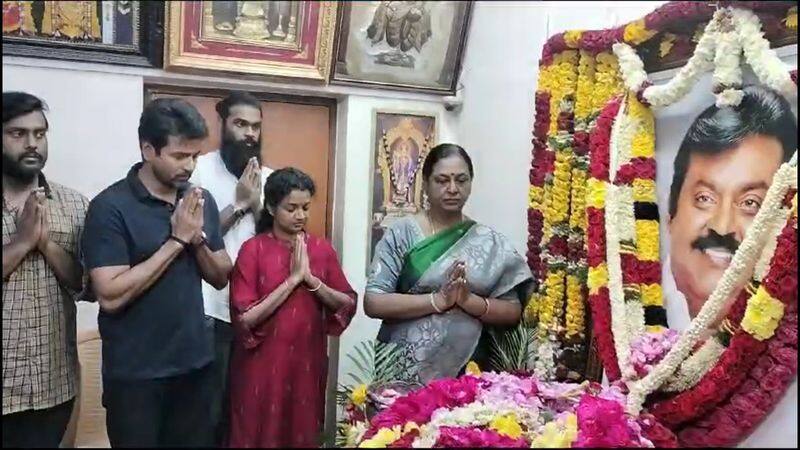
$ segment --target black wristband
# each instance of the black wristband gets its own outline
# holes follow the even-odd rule
[[[174,235],[170,235],[169,239],[173,240],[179,243],[183,248],[187,248],[189,245],[190,244]]]

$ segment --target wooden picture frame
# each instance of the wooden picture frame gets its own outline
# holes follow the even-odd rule
[[[369,214],[367,218],[367,276],[375,247],[386,227],[396,220],[415,213],[425,207],[422,182],[422,165],[430,149],[438,143],[438,117],[437,113],[404,110],[376,109],[372,111],[372,146],[370,157]],[[390,164],[396,163],[399,170],[405,163],[406,171],[401,177],[406,181],[394,179]],[[407,162],[399,161],[400,155],[394,154],[397,149],[407,151]],[[403,188],[410,189],[403,192]]]
[[[335,84],[354,85],[443,94],[455,94],[458,85],[472,10],[472,2],[452,1],[428,1],[418,2],[409,9],[398,12],[387,8],[388,2],[346,2],[340,2],[338,21],[338,36],[333,67],[331,71],[331,82]],[[401,30],[392,30],[392,23],[408,22],[407,16],[413,16],[419,27],[415,32],[429,37],[417,39],[408,34],[404,38]],[[406,14],[406,20],[391,15]]]
[[[69,2],[59,2],[3,1],[3,25],[2,52],[4,56],[17,56],[152,67],[161,67],[163,43],[164,2],[150,1],[122,1],[100,2],[91,1]],[[64,21],[64,16],[72,21]]]
[[[168,3],[166,18],[164,69],[170,71],[198,71],[205,70],[327,82],[335,30],[337,3],[333,1],[212,2],[208,1],[177,1]]]

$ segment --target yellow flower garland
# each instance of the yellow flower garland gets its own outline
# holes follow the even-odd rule
[[[596,103],[593,99],[593,95],[595,83],[595,57],[582,49],[579,53],[578,75],[576,93],[575,111],[576,123],[576,130],[583,126],[588,132],[588,119],[597,112]]]
[[[781,301],[775,298],[761,285],[751,297],[748,301],[744,316],[741,322],[740,327],[755,338],[762,341],[771,338],[774,334],[784,314],[785,306]],[[792,210],[791,215],[797,218],[797,193],[795,193],[792,203]]]
[[[604,263],[597,266],[589,267],[588,272],[587,282],[590,294],[591,295],[597,294],[601,288],[608,286],[608,270],[607,265]]]
[[[584,332],[585,322],[585,310],[582,289],[583,284],[581,279],[577,276],[569,273],[566,277],[566,290],[567,304],[565,318],[565,334],[567,339],[572,339],[576,337],[583,338],[585,334]]]
[[[595,73],[595,83],[592,97],[593,101],[593,110],[600,111],[611,98],[623,91],[623,84],[617,59],[612,53],[606,52],[601,52],[596,56]]]
[[[624,29],[624,33],[623,37],[624,41],[636,45],[643,43],[653,37],[658,32],[654,30],[650,30],[646,28],[644,19],[640,19],[626,25]]]
[[[600,272],[596,269],[590,272],[584,256],[575,259],[573,249],[582,247],[586,251],[585,234],[588,225],[586,211],[587,206],[604,207],[606,186],[588,177],[588,156],[575,154],[572,148],[573,134],[559,130],[559,114],[574,111],[575,132],[589,133],[594,125],[594,119],[609,100],[624,89],[616,57],[609,52],[593,55],[585,51],[567,50],[553,55],[552,63],[540,69],[538,91],[549,94],[548,150],[553,152],[554,162],[553,172],[542,186],[531,186],[528,193],[529,207],[542,212],[541,264],[542,272],[539,289],[532,296],[524,312],[524,318],[527,323],[539,322],[538,337],[552,341],[555,336],[568,339],[574,351],[585,344],[586,304],[584,283],[592,283],[586,278],[592,274],[595,282]],[[548,254],[548,245],[553,238],[567,239],[569,252],[565,257]],[[570,31],[563,35],[568,48],[579,44],[582,32]]]

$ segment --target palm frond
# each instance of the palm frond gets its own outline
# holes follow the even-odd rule
[[[530,370],[532,366],[534,354],[535,330],[522,324],[518,324],[515,328],[508,330],[490,330],[490,363],[494,370],[510,372]]]
[[[346,389],[362,384],[369,385],[393,381],[398,378],[400,370],[400,359],[402,355],[400,347],[392,343],[384,343],[377,341],[363,341],[356,345],[353,351],[346,355],[356,369],[347,375],[347,384],[342,386]]]

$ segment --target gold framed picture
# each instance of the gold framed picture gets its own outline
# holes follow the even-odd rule
[[[176,1],[167,3],[165,39],[164,68],[170,71],[188,71],[207,70],[312,80],[325,82],[328,78],[333,45],[337,5],[336,1]]]
[[[415,214],[426,206],[423,191],[422,168],[425,158],[430,150],[437,142],[437,134],[436,115],[431,113],[382,110],[375,110],[373,114],[373,147],[370,166],[370,209],[368,229],[369,238],[367,260],[368,267],[371,262],[375,247],[382,237],[387,227],[400,218]]]

